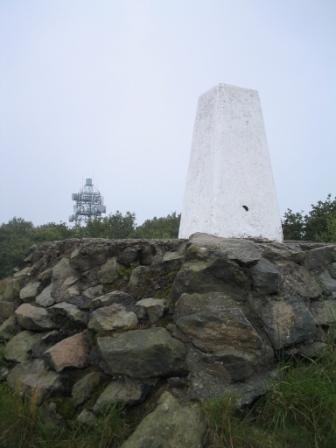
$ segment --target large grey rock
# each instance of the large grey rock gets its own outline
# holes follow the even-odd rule
[[[21,289],[20,294],[20,299],[25,302],[33,300],[37,295],[39,291],[39,289],[41,285],[39,281],[30,281],[26,286]]]
[[[162,318],[168,308],[167,301],[164,299],[146,298],[141,300],[136,303],[136,312],[139,318],[144,319],[148,318],[151,323],[155,323],[161,318]]]
[[[94,414],[102,414],[108,412],[111,408],[111,407],[116,405],[127,406],[133,405],[140,402],[144,395],[144,386],[138,382],[132,381],[127,379],[125,380],[115,380],[110,383],[104,390],[97,400],[93,408]]]
[[[262,250],[257,244],[250,240],[244,239],[236,239],[224,238],[213,235],[202,233],[194,233],[189,239],[191,244],[199,247],[203,247],[211,251],[215,251],[221,256],[225,257],[230,260],[237,261],[243,264],[252,264],[260,260],[262,254]]]
[[[82,404],[88,400],[91,396],[93,392],[101,382],[103,377],[102,373],[97,371],[93,371],[88,373],[75,383],[72,389],[72,399],[75,405],[78,406]]]
[[[155,410],[146,416],[138,426],[132,435],[123,444],[121,448],[202,448],[206,430],[206,426],[204,418],[198,404],[193,404],[181,405],[169,392],[165,392],[161,397]]]
[[[254,288],[258,293],[266,295],[269,294],[274,294],[278,292],[280,288],[281,282],[281,275],[277,267],[267,259],[261,258],[250,270],[251,274]]]
[[[45,358],[55,371],[59,372],[67,368],[83,368],[88,365],[89,357],[89,346],[87,336],[85,332],[82,332],[62,340],[54,345],[45,352]]]
[[[158,327],[145,330],[131,330],[125,333],[119,334],[112,337],[98,337],[97,340],[98,349],[104,362],[103,367],[107,373],[114,375],[125,375],[136,378],[142,378],[160,376],[168,376],[185,370],[185,358],[186,350],[183,344],[175,338],[171,337],[167,330]]]
[[[42,291],[36,298],[35,302],[40,306],[44,307],[48,307],[54,304],[55,303],[55,299],[52,295],[52,291],[53,285],[51,284],[42,290]]]
[[[135,313],[131,311],[127,311],[122,305],[118,304],[114,304],[109,306],[103,307],[96,310],[92,313],[88,324],[88,328],[99,332],[117,330],[126,330],[133,329],[137,327],[138,321],[137,317]]]
[[[27,396],[34,400],[35,403],[39,404],[55,392],[60,392],[62,389],[62,385],[60,377],[57,373],[47,370],[42,360],[35,360],[33,361],[17,365],[10,371],[7,377],[8,383],[12,389],[24,396]]]
[[[55,327],[54,323],[51,321],[48,313],[46,309],[29,304],[25,303],[16,308],[15,314],[18,324],[23,328],[27,330],[44,331]]]
[[[35,344],[41,340],[42,335],[37,333],[33,333],[26,331],[22,331],[16,335],[8,341],[5,347],[4,354],[5,358],[9,361],[19,362],[22,363],[26,361],[31,357],[31,353],[33,348]]]
[[[254,371],[264,364],[271,361],[273,354],[271,347],[261,337],[246,316],[241,308],[226,294],[214,293],[210,294],[183,294],[176,304],[175,318],[177,327],[193,345],[203,352],[215,355],[216,359],[220,360],[233,379],[240,380],[252,375]]]
[[[259,300],[253,300],[252,306],[254,306],[263,324],[263,328],[270,339],[274,348],[279,349],[303,342],[312,340],[316,332],[315,322],[311,313],[300,298],[296,298],[285,299],[281,297],[274,299],[270,297]]]

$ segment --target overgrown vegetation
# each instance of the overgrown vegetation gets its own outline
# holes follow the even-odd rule
[[[283,223],[284,237],[288,240],[304,240],[330,242],[336,242],[336,197],[334,198],[330,195],[328,195],[325,201],[319,201],[315,204],[312,204],[311,209],[307,215],[302,212],[294,212],[288,208],[284,216]]]
[[[280,369],[279,377],[274,383],[269,393],[244,414],[235,412],[234,400],[228,397],[208,402],[205,406],[205,411],[208,417],[209,425],[210,448],[334,448],[336,443],[336,350],[331,346],[318,360],[310,360],[292,361]]]
[[[108,414],[99,418],[94,426],[71,423],[58,422],[52,417],[46,418],[45,413],[39,410],[33,397],[30,401],[23,401],[17,396],[5,385],[0,385],[0,448],[112,448],[119,447],[129,431],[127,420],[122,415],[122,411],[116,407],[112,408]]]
[[[336,354],[334,346],[330,346],[318,359],[293,360],[280,367],[279,374],[268,393],[247,410],[237,412],[234,398],[228,396],[209,401],[204,404],[204,411],[208,424],[208,435],[207,448],[334,448],[336,443]],[[98,419],[95,426],[58,422],[54,417],[46,419],[46,413],[39,410],[34,399],[24,402],[5,385],[0,385],[0,448],[118,448],[133,429],[135,422],[127,419],[122,410],[115,407],[106,415]]]

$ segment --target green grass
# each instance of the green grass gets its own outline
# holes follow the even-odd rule
[[[117,408],[112,408],[109,413],[97,420],[97,424],[93,427],[88,427],[74,423],[64,423],[58,424],[49,419],[43,418],[33,398],[30,402],[24,402],[17,396],[5,385],[0,385],[0,448],[112,448],[119,447],[126,436],[128,432],[128,426],[125,420],[122,416],[121,410]]]
[[[204,407],[208,419],[209,433],[209,448],[336,448],[336,352],[331,348],[317,360],[309,360],[293,361],[281,368],[280,375],[269,392],[244,414],[235,412],[234,398],[227,397],[207,402]]]
[[[329,348],[318,360],[294,360],[281,366],[278,377],[267,394],[256,402],[253,407],[243,412],[236,410],[234,397],[227,396],[206,402],[203,407],[208,423],[208,441],[205,448],[336,448],[336,352],[331,344]],[[137,415],[136,421],[123,413],[122,409],[112,408],[108,414],[98,419],[96,425],[90,428],[67,420],[67,423],[58,424],[51,419],[44,419],[33,398],[29,401],[23,401],[5,385],[0,385],[0,448],[119,448],[139,419]],[[58,412],[68,417],[73,417],[73,410],[69,403],[56,400]]]

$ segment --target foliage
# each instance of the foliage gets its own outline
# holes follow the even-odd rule
[[[241,415],[235,411],[234,400],[227,397],[210,401],[205,405],[205,411],[208,417],[209,425],[209,448],[330,448],[336,447],[336,355],[334,347],[330,346],[328,350],[317,360],[307,360],[293,361],[280,369],[279,376],[268,393],[247,412]]]
[[[14,218],[6,224],[2,224],[0,227],[0,278],[10,274],[13,268],[20,263],[24,255],[33,242],[33,224],[20,218]]]
[[[288,240],[308,240],[313,241],[336,242],[336,197],[333,199],[329,194],[325,201],[319,201],[315,204],[312,204],[310,212],[307,214],[297,212],[295,213],[289,209],[286,212],[284,216],[283,225],[284,237]]]
[[[170,214],[165,217],[161,217],[159,218],[155,217],[151,219],[146,220],[143,224],[137,227],[133,234],[134,237],[139,238],[167,239],[172,238],[178,238],[178,233],[180,221],[180,215],[178,215],[174,212],[175,213]]]

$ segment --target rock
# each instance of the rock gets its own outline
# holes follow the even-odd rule
[[[279,298],[276,301],[271,298],[266,298],[259,301],[258,303],[255,299],[253,305],[256,309],[256,311],[263,323],[264,329],[271,341],[274,348],[279,349],[310,340],[314,337],[316,331],[314,318],[303,302],[302,300],[293,298],[289,299]]]
[[[10,301],[0,300],[0,321],[2,322],[12,316],[17,306],[18,305],[14,302]]]
[[[298,296],[307,299],[313,299],[317,298],[322,295],[322,290],[319,284],[314,276],[303,267],[293,262],[288,261],[284,261],[277,264],[278,267],[282,275],[282,285],[281,289],[283,294],[289,297],[293,296],[297,297]]]
[[[27,331],[22,331],[16,335],[8,341],[5,347],[4,354],[5,358],[9,361],[19,362],[22,363],[26,361],[30,358],[32,350],[34,345],[41,340],[41,334],[32,333]]]
[[[318,358],[322,356],[327,349],[329,345],[323,342],[312,342],[314,343],[305,344],[301,344],[297,346],[291,348],[285,353],[291,356],[300,356],[300,357],[312,359],[313,358]]]
[[[39,281],[30,281],[25,287],[20,290],[20,299],[25,302],[33,300],[37,295],[39,291],[40,285],[41,285]]]
[[[250,270],[252,277],[253,284],[256,291],[260,294],[264,294],[264,295],[277,293],[279,291],[281,282],[281,275],[279,271],[275,265],[266,259],[262,257]]]
[[[173,266],[166,262],[150,265],[152,266],[138,266],[132,270],[127,289],[132,295],[138,299],[146,297],[168,297],[173,285],[177,271]]]
[[[233,379],[240,378],[244,378],[246,374],[241,375],[241,372],[235,371],[232,379],[230,374],[221,361],[198,350],[192,348],[188,351],[187,360],[187,367],[190,372],[188,376],[189,384],[187,397],[193,400],[202,400],[215,399],[225,394],[229,385]]]
[[[83,409],[76,419],[78,423],[86,427],[95,427],[97,424],[97,419],[95,415],[90,411],[86,409]]]
[[[144,418],[130,437],[123,443],[122,448],[179,448],[202,448],[206,430],[206,425],[202,413],[198,404],[181,405],[169,392],[164,392],[161,397],[155,410],[149,414]]]
[[[273,355],[272,349],[260,336],[242,311],[227,295],[218,293],[210,294],[183,294],[176,304],[176,324],[179,330],[192,342],[193,346],[204,352],[215,355],[216,359],[221,362],[234,380],[241,380],[250,376],[264,363],[271,362]]]
[[[333,325],[336,321],[336,300],[324,300],[322,301],[318,301],[312,302],[310,309],[311,312],[317,325]]]
[[[45,355],[47,360],[56,371],[59,372],[68,367],[75,368],[84,368],[88,364],[89,348],[86,332],[82,332],[62,340],[46,351]]]
[[[56,282],[61,280],[62,282],[68,278],[69,277],[75,277],[72,267],[71,267],[69,258],[65,257],[64,257],[53,267],[52,272],[52,279],[55,283]]]
[[[47,370],[42,360],[35,360],[33,361],[15,366],[8,374],[7,381],[11,388],[22,395],[27,396],[34,400],[37,404],[41,404],[44,400],[54,393],[62,391],[62,384],[58,374]]]
[[[103,366],[106,372],[113,375],[125,375],[136,378],[141,378],[173,375],[185,370],[185,358],[186,350],[184,346],[181,342],[174,338],[163,328],[156,327],[144,330],[131,330],[125,333],[119,334],[112,337],[97,337],[97,343],[99,351],[103,360]]]
[[[37,296],[35,302],[40,306],[44,307],[48,307],[54,304],[55,303],[55,299],[52,295],[52,289],[53,285],[51,283],[50,285],[43,289],[41,293]]]
[[[39,307],[26,303],[25,303],[16,308],[15,314],[18,324],[23,328],[27,330],[43,331],[45,330],[54,328],[55,325],[53,323],[50,319],[49,315],[46,309]]]
[[[331,244],[323,247],[314,248],[308,251],[306,255],[305,262],[305,267],[308,269],[318,273],[323,271],[327,266],[336,261],[336,246]]]
[[[86,243],[86,242],[79,247],[73,250],[70,257],[70,263],[73,268],[77,271],[82,272],[86,271],[94,267],[99,266],[105,263],[107,257],[108,247],[106,243],[107,240],[98,239],[94,239]]]
[[[79,289],[75,284],[79,278],[71,266],[70,261],[67,257],[63,257],[52,269],[52,286],[51,295],[55,298],[55,302],[62,302],[75,296],[79,295]]]
[[[173,293],[174,297],[178,298],[181,294],[186,292],[190,293],[225,292],[231,293],[235,291],[237,296],[240,296],[241,300],[246,300],[250,286],[250,282],[245,273],[235,262],[222,258],[210,258],[204,261],[198,260],[191,260],[185,263],[181,269],[177,274],[174,282]]]
[[[336,279],[336,262],[331,263],[328,267],[328,270],[330,274],[333,279]]]
[[[143,319],[148,318],[151,323],[155,323],[163,316],[165,312],[168,308],[166,300],[162,299],[146,298],[141,300],[136,303],[136,311],[139,318]]]
[[[76,407],[77,406],[81,405],[85,402],[90,398],[93,392],[101,382],[103,376],[102,376],[101,372],[95,371],[88,373],[75,383],[72,389],[72,399]]]
[[[128,267],[133,263],[137,261],[139,253],[139,249],[135,247],[126,247],[118,257],[118,262]]]
[[[260,260],[262,256],[262,251],[258,245],[252,241],[247,239],[236,239],[224,238],[204,233],[196,233],[190,236],[189,240],[191,244],[200,247],[204,247],[211,251],[215,251],[226,258],[246,265],[253,264]]]
[[[6,341],[8,340],[16,334],[19,330],[19,328],[17,324],[15,316],[11,316],[3,322],[0,326],[0,340],[2,341]]]
[[[139,403],[143,399],[144,393],[144,386],[137,382],[129,380],[121,381],[123,380],[115,380],[110,383],[104,390],[97,400],[93,408],[93,412],[96,414],[102,414],[108,412],[112,407],[116,405],[127,406],[133,405]]]
[[[20,283],[28,281],[31,276],[32,271],[32,267],[28,266],[27,266],[21,270],[17,271],[13,276],[13,278],[18,280]]]
[[[93,286],[86,289],[83,293],[83,295],[90,299],[94,299],[95,298],[103,295],[103,285],[99,284],[100,285]]]
[[[125,292],[116,290],[95,298],[92,301],[92,306],[91,304],[92,309],[97,309],[97,308],[114,304],[119,304],[123,306],[127,309],[131,309],[135,306],[135,301],[134,297],[129,294]]]
[[[65,302],[60,302],[48,309],[52,320],[57,327],[65,329],[67,328],[71,329],[78,328],[84,328],[88,320],[88,316],[87,313],[81,310],[76,306],[72,304]]]
[[[336,279],[335,279],[330,275],[329,271],[325,270],[319,276],[320,281],[324,288],[324,290],[328,293],[326,294],[332,295],[335,299],[336,297]]]
[[[106,331],[119,330],[126,330],[133,329],[137,327],[138,321],[137,317],[135,313],[131,311],[127,311],[122,305],[114,304],[109,306],[103,307],[98,309],[92,313],[88,324],[88,328],[94,330],[98,332]]]
[[[118,265],[115,257],[114,258],[108,259],[98,272],[98,278],[100,283],[105,284],[111,284],[116,280],[117,280],[119,276],[118,269]]]

